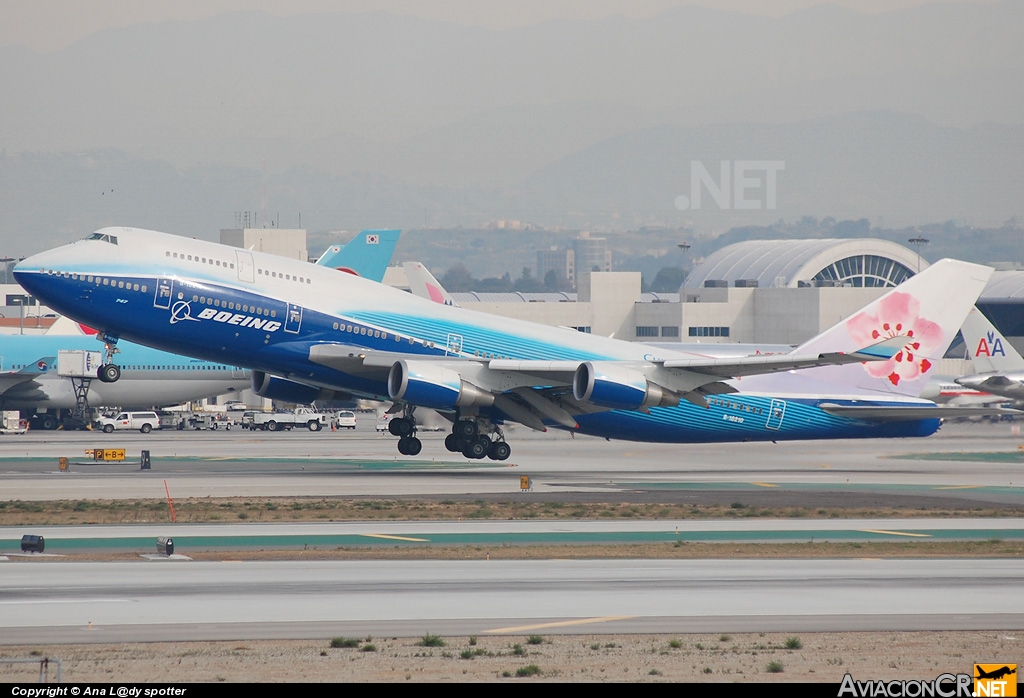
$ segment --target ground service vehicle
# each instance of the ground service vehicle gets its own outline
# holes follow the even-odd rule
[[[357,425],[357,420],[355,414],[350,411],[339,411],[334,417],[335,425],[339,428],[355,429]]]
[[[160,427],[160,419],[156,412],[121,412],[115,417],[99,417],[96,421],[96,425],[106,433],[111,433],[116,430],[138,430],[143,433],[148,433]]]
[[[319,413],[309,408],[297,408],[290,412],[256,413],[253,417],[252,426],[249,428],[270,431],[290,430],[295,427],[305,427],[312,431],[319,431],[329,424],[327,416]]]

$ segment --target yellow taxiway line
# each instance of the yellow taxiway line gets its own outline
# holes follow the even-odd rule
[[[489,633],[519,633],[528,631],[560,627],[566,627],[623,620],[634,618],[636,616],[611,616],[605,617],[589,618],[521,626],[492,629],[483,631]]]
[[[862,530],[861,532],[880,534],[911,537],[931,537],[931,534],[926,534],[905,532],[882,530]]]

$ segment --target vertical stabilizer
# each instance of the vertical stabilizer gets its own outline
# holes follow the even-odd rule
[[[320,266],[327,266],[377,282],[382,282],[387,267],[391,259],[401,233],[401,230],[385,230],[363,230],[346,245],[331,245],[315,263]]]
[[[457,306],[451,296],[422,263],[416,262],[407,262],[403,264],[410,287],[410,291],[416,296],[427,299],[444,305]]]
[[[975,373],[1016,372],[1024,371],[1024,359],[981,312],[974,307],[969,314],[962,327],[962,332]]]
[[[848,389],[865,390],[897,396],[918,396],[924,389],[938,362],[944,355],[993,272],[991,268],[966,262],[944,259],[888,292],[880,298],[820,335],[809,340],[794,351],[798,354],[834,352],[851,352],[891,337],[906,337],[902,351],[886,361],[811,369],[808,373],[818,380],[841,385]]]

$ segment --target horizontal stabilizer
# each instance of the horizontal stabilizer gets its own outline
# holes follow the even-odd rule
[[[914,421],[926,419],[942,419],[966,417],[1001,416],[1024,416],[1024,412],[1009,409],[982,407],[954,407],[904,406],[896,405],[888,407],[884,406],[857,406],[823,403],[818,406],[825,412],[837,416],[873,421]]]

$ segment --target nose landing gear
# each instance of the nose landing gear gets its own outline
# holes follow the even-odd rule
[[[121,371],[120,367],[113,363],[114,355],[121,352],[116,345],[118,338],[104,334],[100,337],[104,342],[104,356],[103,363],[97,371],[97,376],[101,382],[108,383],[114,383],[118,381],[121,376]]]
[[[407,411],[405,416],[391,419],[388,425],[388,429],[391,434],[399,437],[398,447],[399,453],[403,455],[414,456],[419,454],[422,449],[422,443],[415,435],[415,423],[411,411]]]

